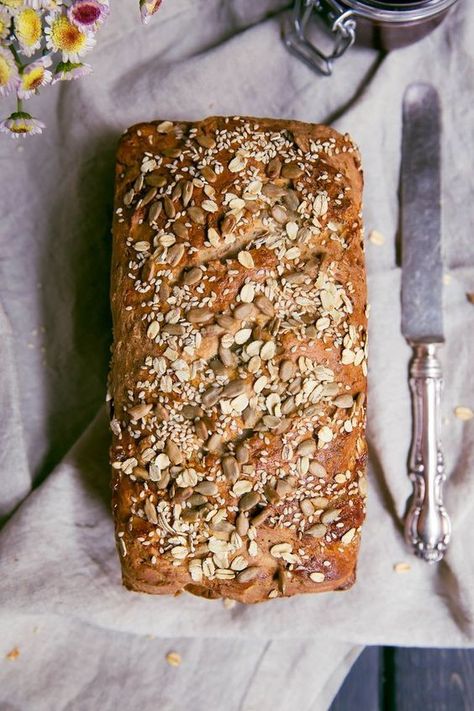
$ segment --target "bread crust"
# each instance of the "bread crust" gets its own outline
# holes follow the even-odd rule
[[[361,218],[362,176],[359,155],[350,137],[325,126],[273,119],[212,117],[194,123],[166,121],[135,125],[122,137],[117,154],[111,293],[114,339],[111,369],[113,508],[124,583],[130,589],[159,595],[184,591],[210,598],[226,597],[250,604],[279,596],[347,589],[354,581],[366,492],[365,394],[366,390],[366,291]]]

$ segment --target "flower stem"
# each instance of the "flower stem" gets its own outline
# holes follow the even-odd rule
[[[16,64],[21,71],[24,67],[19,55],[13,44],[10,44],[9,47],[14,57]]]
[[[21,99],[17,97],[17,112],[22,112],[23,110],[23,104],[22,99]]]

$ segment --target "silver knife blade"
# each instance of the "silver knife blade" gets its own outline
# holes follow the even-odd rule
[[[440,104],[437,92],[432,85],[418,83],[409,85],[405,93],[403,103],[403,125],[401,179],[402,295],[402,332],[406,339],[413,342],[443,342],[442,291],[443,264],[442,259],[441,212],[441,156],[440,137],[441,127]]]

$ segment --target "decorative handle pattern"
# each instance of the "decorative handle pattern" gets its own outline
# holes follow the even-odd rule
[[[440,438],[440,397],[443,384],[441,368],[437,355],[437,344],[429,343],[413,344],[414,356],[410,365],[410,385],[412,396],[414,430],[409,459],[409,475],[413,485],[413,496],[410,508],[405,521],[405,536],[407,541],[413,548],[416,555],[431,563],[440,561],[443,557],[451,536],[451,523],[443,502],[443,486],[446,476]]]

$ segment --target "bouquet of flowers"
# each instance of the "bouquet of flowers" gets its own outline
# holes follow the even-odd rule
[[[23,104],[46,85],[61,81],[79,78],[92,71],[91,65],[83,63],[83,56],[94,48],[96,32],[109,14],[109,0],[0,0],[0,96],[15,95],[17,107],[15,111],[7,118],[0,120],[0,130],[14,137],[37,134],[42,132],[45,125],[24,109]],[[142,19],[146,23],[159,7],[161,0],[139,0]]]

